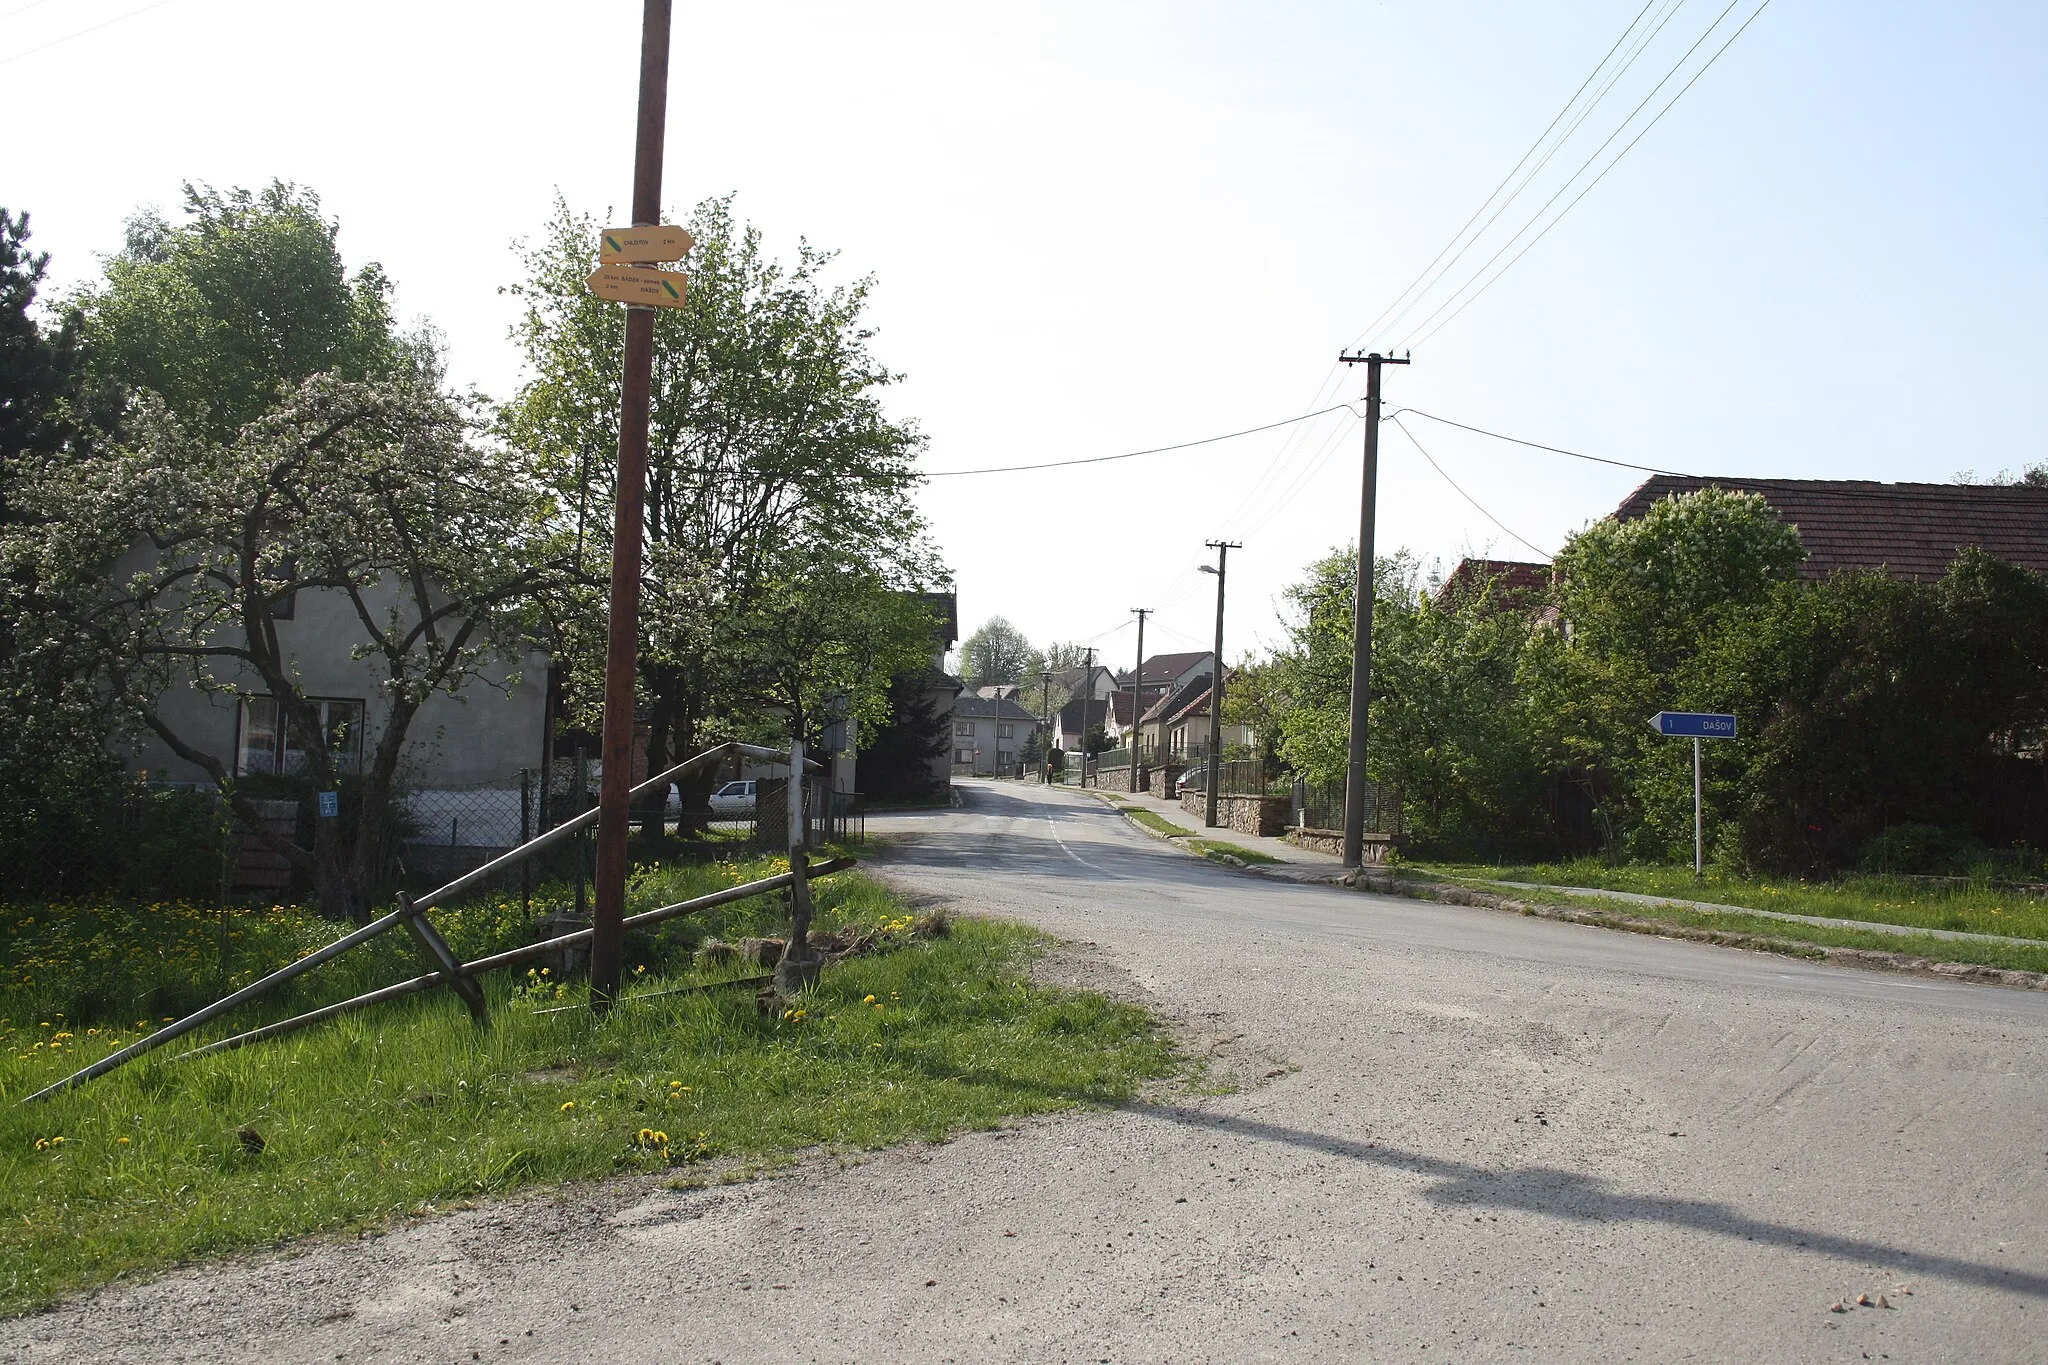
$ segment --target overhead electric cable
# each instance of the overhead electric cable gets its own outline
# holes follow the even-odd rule
[[[905,477],[932,478],[1017,472],[1103,463],[1180,450],[1216,443],[1300,423],[1349,406],[1345,404],[1337,404],[1313,412],[1247,429],[1180,443],[1111,455],[1011,466],[961,470],[923,471]]]
[[[1594,179],[1590,182],[1545,226],[1541,232],[1526,245],[1484,284],[1467,298],[1449,316],[1444,318],[1442,322],[1431,328],[1418,339],[1421,341],[1425,341],[1447,326],[1474,301],[1490,288],[1492,284],[1511,269],[1515,264],[1541,241],[1556,224],[1562,220],[1576,205],[1582,199],[1595,188],[1605,177],[1657,124],[1661,119],[1683,96],[1715,63],[1718,59],[1742,34],[1768,6],[1771,0],[1764,0],[1757,8],[1713,54],[1708,60],[1671,98],[1630,142],[1604,167]],[[1483,274],[1487,267],[1482,266],[1479,274]],[[1428,326],[1429,320],[1425,318],[1425,322],[1420,326]],[[1719,27],[1719,18],[1714,27]],[[1708,35],[1712,32],[1713,28],[1709,28]],[[1478,279],[1478,274],[1475,274],[1474,279]],[[1469,280],[1466,288],[1470,287]],[[1539,210],[1539,217],[1543,211]],[[1734,8],[1732,2],[1730,8]],[[1635,116],[1631,113],[1631,119]],[[1566,182],[1568,188],[1570,182]],[[1491,260],[1487,264],[1491,266]],[[1687,56],[1691,56],[1689,51]],[[1511,240],[1509,245],[1513,245]],[[1652,94],[1656,93],[1653,89]],[[1441,312],[1441,308],[1437,311]]]
[[[5,65],[101,30],[115,24],[169,4],[172,0],[154,0],[154,2],[96,24],[7,57],[0,57],[0,65]]]
[[[1639,55],[1643,45],[1639,44],[1585,109],[1516,188],[1504,198],[1500,197],[1570,112],[1659,0],[1648,0],[1643,7],[1510,171],[1409,285],[1359,334],[1359,345],[1400,319],[1461,259],[1560,148]],[[1501,205],[1467,241],[1465,236],[1497,198]],[[1647,36],[1652,40],[1684,0],[1679,0]],[[1458,253],[1440,270],[1435,269],[1455,247]]]
[[[1420,443],[1395,413],[1389,417],[1431,466],[1448,485],[1497,527],[1511,538],[1519,542],[1548,561],[1552,556],[1509,528],[1451,478]]]
[[[1729,4],[1702,35],[1679,59],[1667,74],[1551,198],[1447,300],[1413,329],[1409,335],[1425,341],[1436,334],[1510,269],[1583,199],[1618,164],[1705,73],[1761,13],[1771,0],[1765,0],[1635,136],[1555,217],[1504,266],[1461,303],[1458,299],[1537,222],[1628,126],[1657,93],[1668,83],[1742,0],[1730,0]],[[1458,307],[1438,325],[1431,325],[1454,302]]]
[[[1414,415],[1480,435],[1503,441],[1591,462],[1673,477],[1700,477],[1666,469],[1641,465],[1587,454],[1534,442],[1475,427],[1411,407],[1401,407],[1387,414],[1386,420],[1392,420],[1404,414]]]

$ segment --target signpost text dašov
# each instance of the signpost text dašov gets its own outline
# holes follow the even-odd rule
[[[1695,826],[1695,878],[1703,879],[1703,789],[1701,740],[1709,738],[1734,738],[1737,734],[1737,720],[1733,714],[1672,712],[1659,712],[1649,722],[1652,729],[1664,736],[1688,737],[1693,738]]]

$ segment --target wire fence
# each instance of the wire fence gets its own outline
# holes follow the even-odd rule
[[[361,787],[345,782],[338,791],[320,792],[304,781],[285,778],[245,781],[240,810],[212,786],[123,779],[57,807],[0,808],[0,899],[34,903],[104,899],[220,905],[243,901],[303,899],[311,894],[322,840],[340,839],[373,901],[442,885],[596,806],[600,768],[593,763],[568,759],[468,785],[401,785],[382,811],[366,815]],[[752,801],[707,808],[698,791],[693,812],[686,812],[679,789],[635,812],[635,833],[643,843],[659,840],[663,857],[744,855],[788,847],[786,778],[762,778]],[[570,882],[582,903],[594,870],[594,829],[563,841],[488,879],[482,890],[525,898],[547,882]],[[807,782],[806,838],[812,843],[857,844],[865,840],[865,800],[859,792],[835,792]]]
[[[1314,829],[1339,830],[1344,825],[1345,787],[1343,782],[1312,782],[1299,778],[1292,783],[1294,824]],[[1379,783],[1366,783],[1364,795],[1365,814],[1364,831],[1369,834],[1398,835],[1404,833],[1400,787]]]

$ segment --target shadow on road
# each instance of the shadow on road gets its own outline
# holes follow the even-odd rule
[[[1593,1178],[1566,1171],[1537,1167],[1498,1171],[1355,1140],[1238,1117],[1220,1116],[1166,1106],[1135,1104],[1128,1112],[1177,1124],[1311,1149],[1326,1154],[1401,1170],[1443,1181],[1425,1195],[1437,1204],[1499,1208],[1582,1222],[1655,1222],[1711,1234],[1872,1262],[1981,1287],[2006,1290],[2039,1299],[2048,1298],[2048,1276],[1755,1219],[1717,1203],[1627,1194],[1611,1190]]]

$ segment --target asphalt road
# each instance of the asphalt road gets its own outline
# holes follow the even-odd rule
[[[1241,1088],[1052,1120],[782,1179],[693,1193],[604,1185],[463,1213],[366,1241],[119,1287],[56,1313],[0,1325],[0,1360],[1260,1361],[1391,1360],[2048,1360],[2048,995],[1895,977],[1490,912],[1262,880],[1196,860],[1149,838],[1089,797],[970,783],[964,809],[871,821],[899,839],[887,873],[909,890],[1028,921],[1093,946],[1056,969],[1150,998]],[[1863,1293],[1893,1306],[1829,1311]]]

